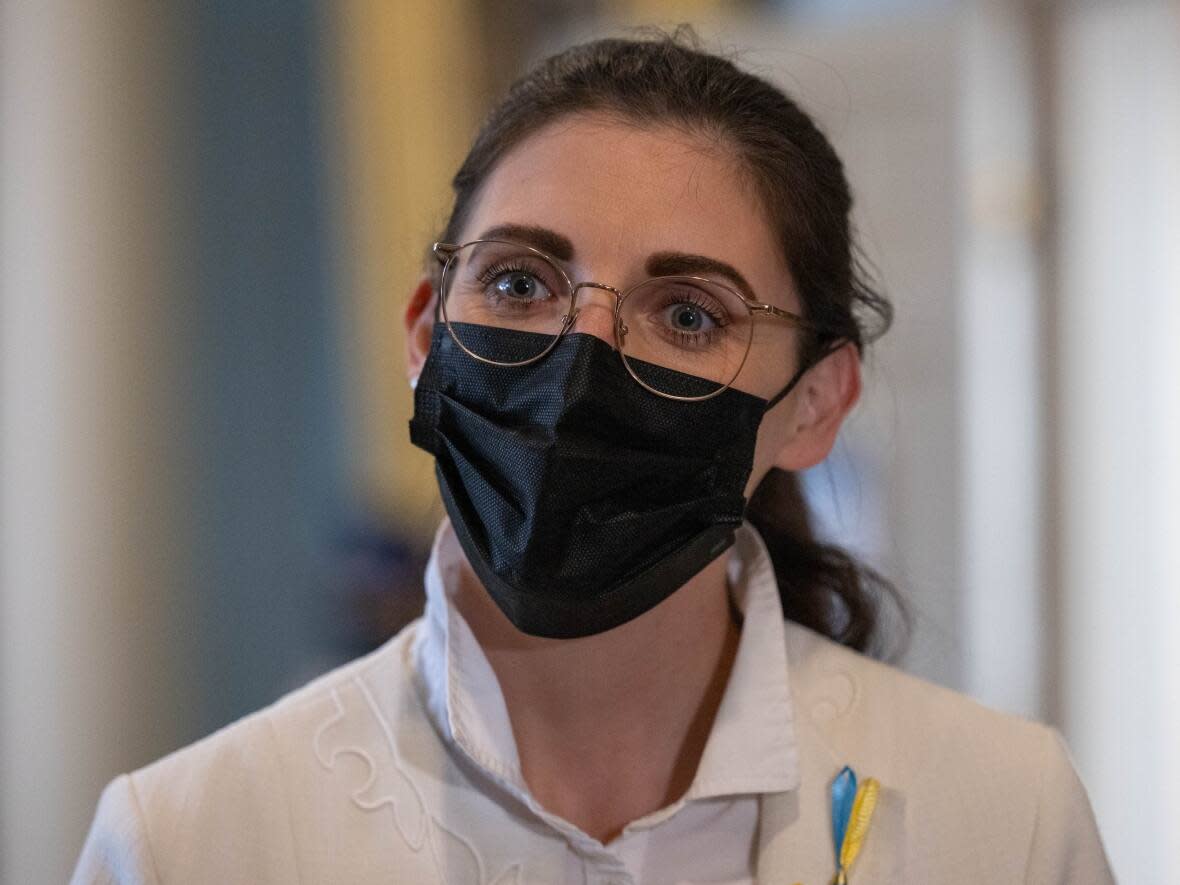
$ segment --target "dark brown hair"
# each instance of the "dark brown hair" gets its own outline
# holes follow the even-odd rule
[[[500,159],[533,132],[563,116],[601,111],[638,125],[670,125],[713,138],[730,147],[761,202],[800,295],[804,314],[824,333],[803,337],[799,365],[814,361],[833,341],[852,341],[859,351],[891,325],[892,305],[869,285],[850,230],[851,195],[839,157],[808,115],[781,90],[723,57],[704,51],[690,26],[680,26],[671,34],[648,30],[641,39],[603,39],[578,45],[545,59],[517,80],[485,120],[452,183],[455,203],[441,240],[454,242],[466,225],[481,187]],[[858,564],[847,552],[816,540],[796,476],[775,468],[763,479],[750,500],[746,515],[765,541],[773,561],[786,616],[856,650],[885,653],[879,628],[882,600],[893,600],[901,617],[901,635],[886,637],[900,649],[909,631],[909,612],[895,589],[876,572]]]

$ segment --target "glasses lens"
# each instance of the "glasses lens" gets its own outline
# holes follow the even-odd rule
[[[485,240],[466,244],[455,252],[446,268],[442,282],[443,307],[451,332],[463,347],[476,355],[493,361],[510,363],[534,358],[544,352],[560,333],[572,300],[568,281],[553,263],[530,247],[503,241]],[[512,335],[487,334],[490,329],[508,330]]]
[[[632,290],[623,301],[621,308],[623,355],[632,373],[646,385],[659,392],[681,397],[705,397],[732,383],[743,365],[751,341],[752,325],[749,309],[738,295],[724,286],[693,278],[667,277],[651,280]]]

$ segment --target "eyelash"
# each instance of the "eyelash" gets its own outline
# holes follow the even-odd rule
[[[703,299],[699,300],[700,296],[689,295],[681,296],[668,295],[661,306],[661,310],[679,304],[689,304],[702,310],[713,322],[718,329],[729,325],[733,321],[728,317],[714,312],[707,303],[702,303]]]
[[[539,281],[552,295],[553,287],[543,279],[543,275],[534,270],[519,264],[511,264],[507,262],[499,262],[484,270],[477,278],[483,285],[488,285],[497,277],[507,273],[522,273],[530,275]]]

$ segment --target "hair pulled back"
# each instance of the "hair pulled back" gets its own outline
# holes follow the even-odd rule
[[[717,140],[732,151],[759,201],[800,295],[803,314],[825,332],[802,338],[801,364],[815,360],[835,340],[851,341],[862,355],[866,344],[885,332],[893,319],[891,303],[869,285],[850,232],[852,198],[841,161],[809,116],[776,86],[703,49],[692,27],[683,24],[671,34],[652,29],[639,39],[602,39],[571,47],[540,62],[515,82],[483,123],[464,162],[453,178],[454,204],[441,240],[454,242],[465,227],[482,186],[499,161],[532,133],[560,118],[577,113],[604,112],[637,125],[670,125]],[[796,475],[775,468],[759,483],[745,514],[762,536],[772,557],[786,617],[858,650],[881,653],[880,604],[887,597],[895,603],[908,633],[908,610],[894,588],[876,572],[857,563],[846,551],[815,539]]]

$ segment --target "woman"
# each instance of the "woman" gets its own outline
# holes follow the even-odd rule
[[[78,882],[625,882],[1104,883],[1112,880],[1086,796],[1058,733],[905,675],[862,654],[875,640],[879,581],[806,537],[798,510],[781,509],[794,488],[789,474],[822,461],[860,392],[859,358],[872,324],[888,325],[889,305],[861,281],[849,236],[850,197],[839,160],[809,118],[775,88],[677,37],[645,41],[596,41],[554,56],[523,77],[489,118],[454,181],[456,205],[407,308],[408,366],[416,397],[411,439],[433,453],[447,514],[431,551],[425,615],[381,648],[201,741],[107,786],[75,877]]]

